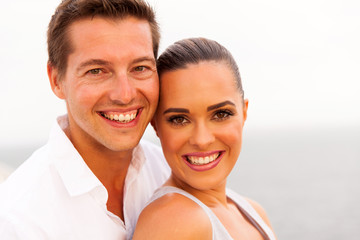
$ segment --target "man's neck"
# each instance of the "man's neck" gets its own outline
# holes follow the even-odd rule
[[[107,190],[108,194],[107,209],[124,220],[123,211],[124,184],[126,179],[127,171],[131,161],[133,149],[125,151],[114,152],[98,144],[91,144],[91,141],[87,141],[83,139],[77,139],[72,137],[69,125],[59,121],[59,123],[63,130],[88,166],[94,174],[97,177]]]
[[[94,149],[90,151],[85,151],[78,150],[80,154],[83,158],[85,162],[94,174],[97,177],[107,190],[108,194],[107,209],[124,220],[123,213],[123,208],[124,186],[127,173],[132,157],[132,152],[126,152],[110,153],[106,151],[98,151]]]

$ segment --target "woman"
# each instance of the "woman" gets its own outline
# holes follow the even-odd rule
[[[157,190],[149,204],[140,215],[133,239],[137,240],[152,239],[217,239],[221,240],[232,239],[275,239],[268,220],[263,209],[257,204],[249,199],[245,199],[226,188],[226,181],[239,156],[242,142],[242,131],[247,114],[248,100],[245,100],[238,68],[232,56],[225,48],[214,41],[202,38],[181,40],[168,48],[158,59],[158,69],[161,87],[159,105],[152,124],[161,142],[164,154],[173,173],[163,187]]]

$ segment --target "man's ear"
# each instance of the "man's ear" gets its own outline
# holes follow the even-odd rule
[[[152,120],[150,122],[157,136],[159,137],[158,134],[156,124],[156,122],[153,117]]]
[[[63,89],[63,84],[60,82],[58,70],[49,63],[47,65],[47,72],[51,87],[51,88],[55,95],[61,99],[65,99],[65,95]]]

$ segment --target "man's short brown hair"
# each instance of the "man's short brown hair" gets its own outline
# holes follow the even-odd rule
[[[155,18],[155,14],[152,8],[147,3],[142,0],[63,0],[56,10],[50,21],[47,34],[48,52],[48,64],[57,69],[59,74],[60,79],[65,74],[67,66],[67,56],[73,51],[72,46],[67,33],[70,25],[74,22],[81,19],[98,16],[113,19],[123,19],[130,16],[148,21],[151,29],[154,57],[157,58],[160,36],[158,24]]]

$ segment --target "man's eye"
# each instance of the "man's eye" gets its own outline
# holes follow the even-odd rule
[[[153,75],[154,77],[154,73],[156,73],[156,68],[155,70],[149,65],[141,65],[139,66],[133,67],[130,72],[134,78],[138,79],[139,80],[143,80],[151,78]]]
[[[137,68],[136,66],[134,70],[138,72],[141,72],[147,69],[146,68],[145,66],[137,66]]]
[[[102,70],[98,68],[96,69],[92,69],[87,72],[94,75],[97,75],[101,73],[102,71]]]

